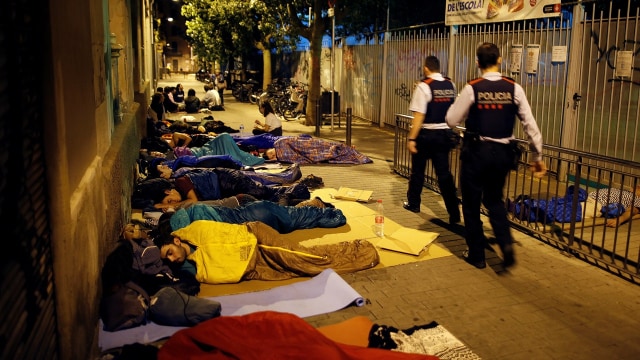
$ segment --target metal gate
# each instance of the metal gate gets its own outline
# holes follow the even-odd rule
[[[395,127],[395,114],[407,114],[414,84],[422,77],[421,64],[426,55],[435,55],[440,58],[443,74],[452,78],[459,90],[470,80],[480,75],[475,62],[475,52],[478,45],[486,41],[496,43],[501,50],[503,61],[500,71],[505,75],[512,77],[523,86],[543,135],[545,144],[632,161],[640,161],[640,125],[637,120],[640,116],[640,30],[639,21],[640,3],[629,0],[612,0],[608,2],[586,0],[563,6],[560,17],[510,22],[452,26],[447,27],[441,23],[418,26],[369,35],[366,41],[358,45],[346,45],[344,38],[337,41],[333,72],[329,71],[332,62],[323,58],[321,84],[326,87],[331,83],[329,73],[336,75],[334,89],[340,92],[342,112],[351,107],[354,116],[385,126]],[[521,130],[517,128],[516,137],[523,137]]]
[[[6,17],[8,24],[0,29],[0,46],[6,50],[0,53],[0,99],[2,120],[0,128],[0,215],[5,232],[2,242],[0,290],[0,359],[58,359],[57,327],[55,309],[52,261],[47,200],[43,137],[43,107],[44,95],[42,87],[43,71],[42,50],[32,44],[47,44],[42,38],[46,33],[48,20],[47,3],[40,1],[35,4],[11,0],[2,3],[2,12]]]

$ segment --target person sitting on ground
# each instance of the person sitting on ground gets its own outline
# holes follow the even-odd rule
[[[164,96],[161,92],[157,92],[152,95],[151,102],[147,110],[147,136],[158,136],[157,131],[157,126],[166,120],[166,114],[163,103],[164,101]]]
[[[189,89],[187,95],[188,96],[184,99],[185,107],[185,111],[188,113],[198,113],[199,110],[201,106],[200,105],[200,100],[196,95],[196,91],[193,89]]]
[[[205,84],[204,87],[205,94],[201,100],[201,107],[210,109],[211,110],[216,109],[221,107],[221,102],[219,94],[212,84]]]
[[[168,86],[164,88],[164,106],[166,111],[171,113],[174,112],[178,112],[180,108],[179,104],[174,101],[173,96],[175,92],[175,87]]]
[[[258,135],[266,133],[269,133],[276,136],[282,136],[282,123],[275,114],[273,108],[269,102],[264,102],[260,104],[259,110],[263,115],[266,121],[263,123],[258,120],[255,120],[255,127],[253,130],[253,135]]]
[[[179,104],[183,103],[185,98],[184,93],[184,88],[182,84],[178,83],[175,88],[176,89],[174,95],[174,101]]]
[[[229,197],[239,194],[248,194],[258,199],[279,202],[284,205],[310,199],[310,193],[308,187],[302,184],[296,184],[286,187],[277,187],[265,186],[255,181],[240,170],[220,168],[213,169],[192,169],[186,174],[176,178],[172,181],[160,178],[146,180],[137,185],[133,195],[137,202],[152,201],[154,208],[163,210],[176,209],[195,202],[206,200],[215,200]]]

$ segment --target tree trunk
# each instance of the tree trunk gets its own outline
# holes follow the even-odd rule
[[[262,85],[264,90],[266,90],[267,86],[272,82],[272,65],[271,63],[272,59],[271,52],[267,50],[268,51],[263,51],[263,80]]]
[[[262,50],[263,58],[263,79],[262,84],[263,90],[267,89],[268,84],[270,84],[272,80],[272,65],[271,63],[272,59],[270,50],[265,48],[262,43],[259,43],[257,47]]]
[[[309,83],[305,122],[305,125],[314,126],[322,119],[316,119],[316,104],[319,100],[321,95],[321,84],[320,80],[321,68],[320,70],[322,47],[322,40],[325,30],[325,25],[321,10],[322,8],[320,0],[315,0],[316,6],[314,6],[314,17],[315,19],[312,23],[310,45],[310,66],[308,83]]]

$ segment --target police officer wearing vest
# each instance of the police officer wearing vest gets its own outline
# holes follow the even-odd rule
[[[449,223],[454,224],[460,222],[459,201],[457,197],[454,180],[449,168],[449,152],[455,145],[455,135],[445,122],[445,114],[455,99],[456,93],[454,85],[450,79],[443,76],[440,72],[440,61],[434,56],[427,56],[422,69],[426,78],[416,86],[410,105],[410,109],[414,116],[407,140],[407,147],[412,155],[412,164],[406,200],[402,206],[408,210],[416,213],[420,212],[421,194],[424,184],[424,177],[427,160],[431,159],[438,181],[439,186],[449,217]]]
[[[466,242],[469,250],[464,256],[465,261],[478,268],[486,268],[484,248],[486,241],[480,216],[480,206],[482,201],[488,211],[490,222],[498,244],[503,254],[503,265],[505,269],[514,265],[515,261],[509,222],[503,198],[503,188],[508,174],[513,166],[515,155],[510,141],[514,139],[513,132],[516,115],[528,136],[533,155],[531,169],[536,177],[543,177],[547,169],[542,159],[542,137],[522,87],[512,79],[502,76],[498,69],[502,60],[498,47],[491,43],[484,43],[477,48],[477,64],[483,76],[471,81],[465,86],[446,114],[446,122],[452,128],[459,125],[464,119],[466,129],[460,158],[461,162],[460,184],[462,196],[462,207],[466,231]]]

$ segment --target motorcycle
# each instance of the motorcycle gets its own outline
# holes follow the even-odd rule
[[[250,79],[245,82],[235,81],[231,84],[231,90],[232,94],[238,101],[243,102],[251,102],[251,96],[254,92],[253,88],[260,83],[254,79]]]
[[[280,109],[282,113],[283,118],[288,121],[292,119],[296,119],[301,116],[305,116],[306,112],[306,105],[308,93],[307,85],[302,83],[295,83],[290,85],[289,92],[289,97],[284,99],[280,103]]]

